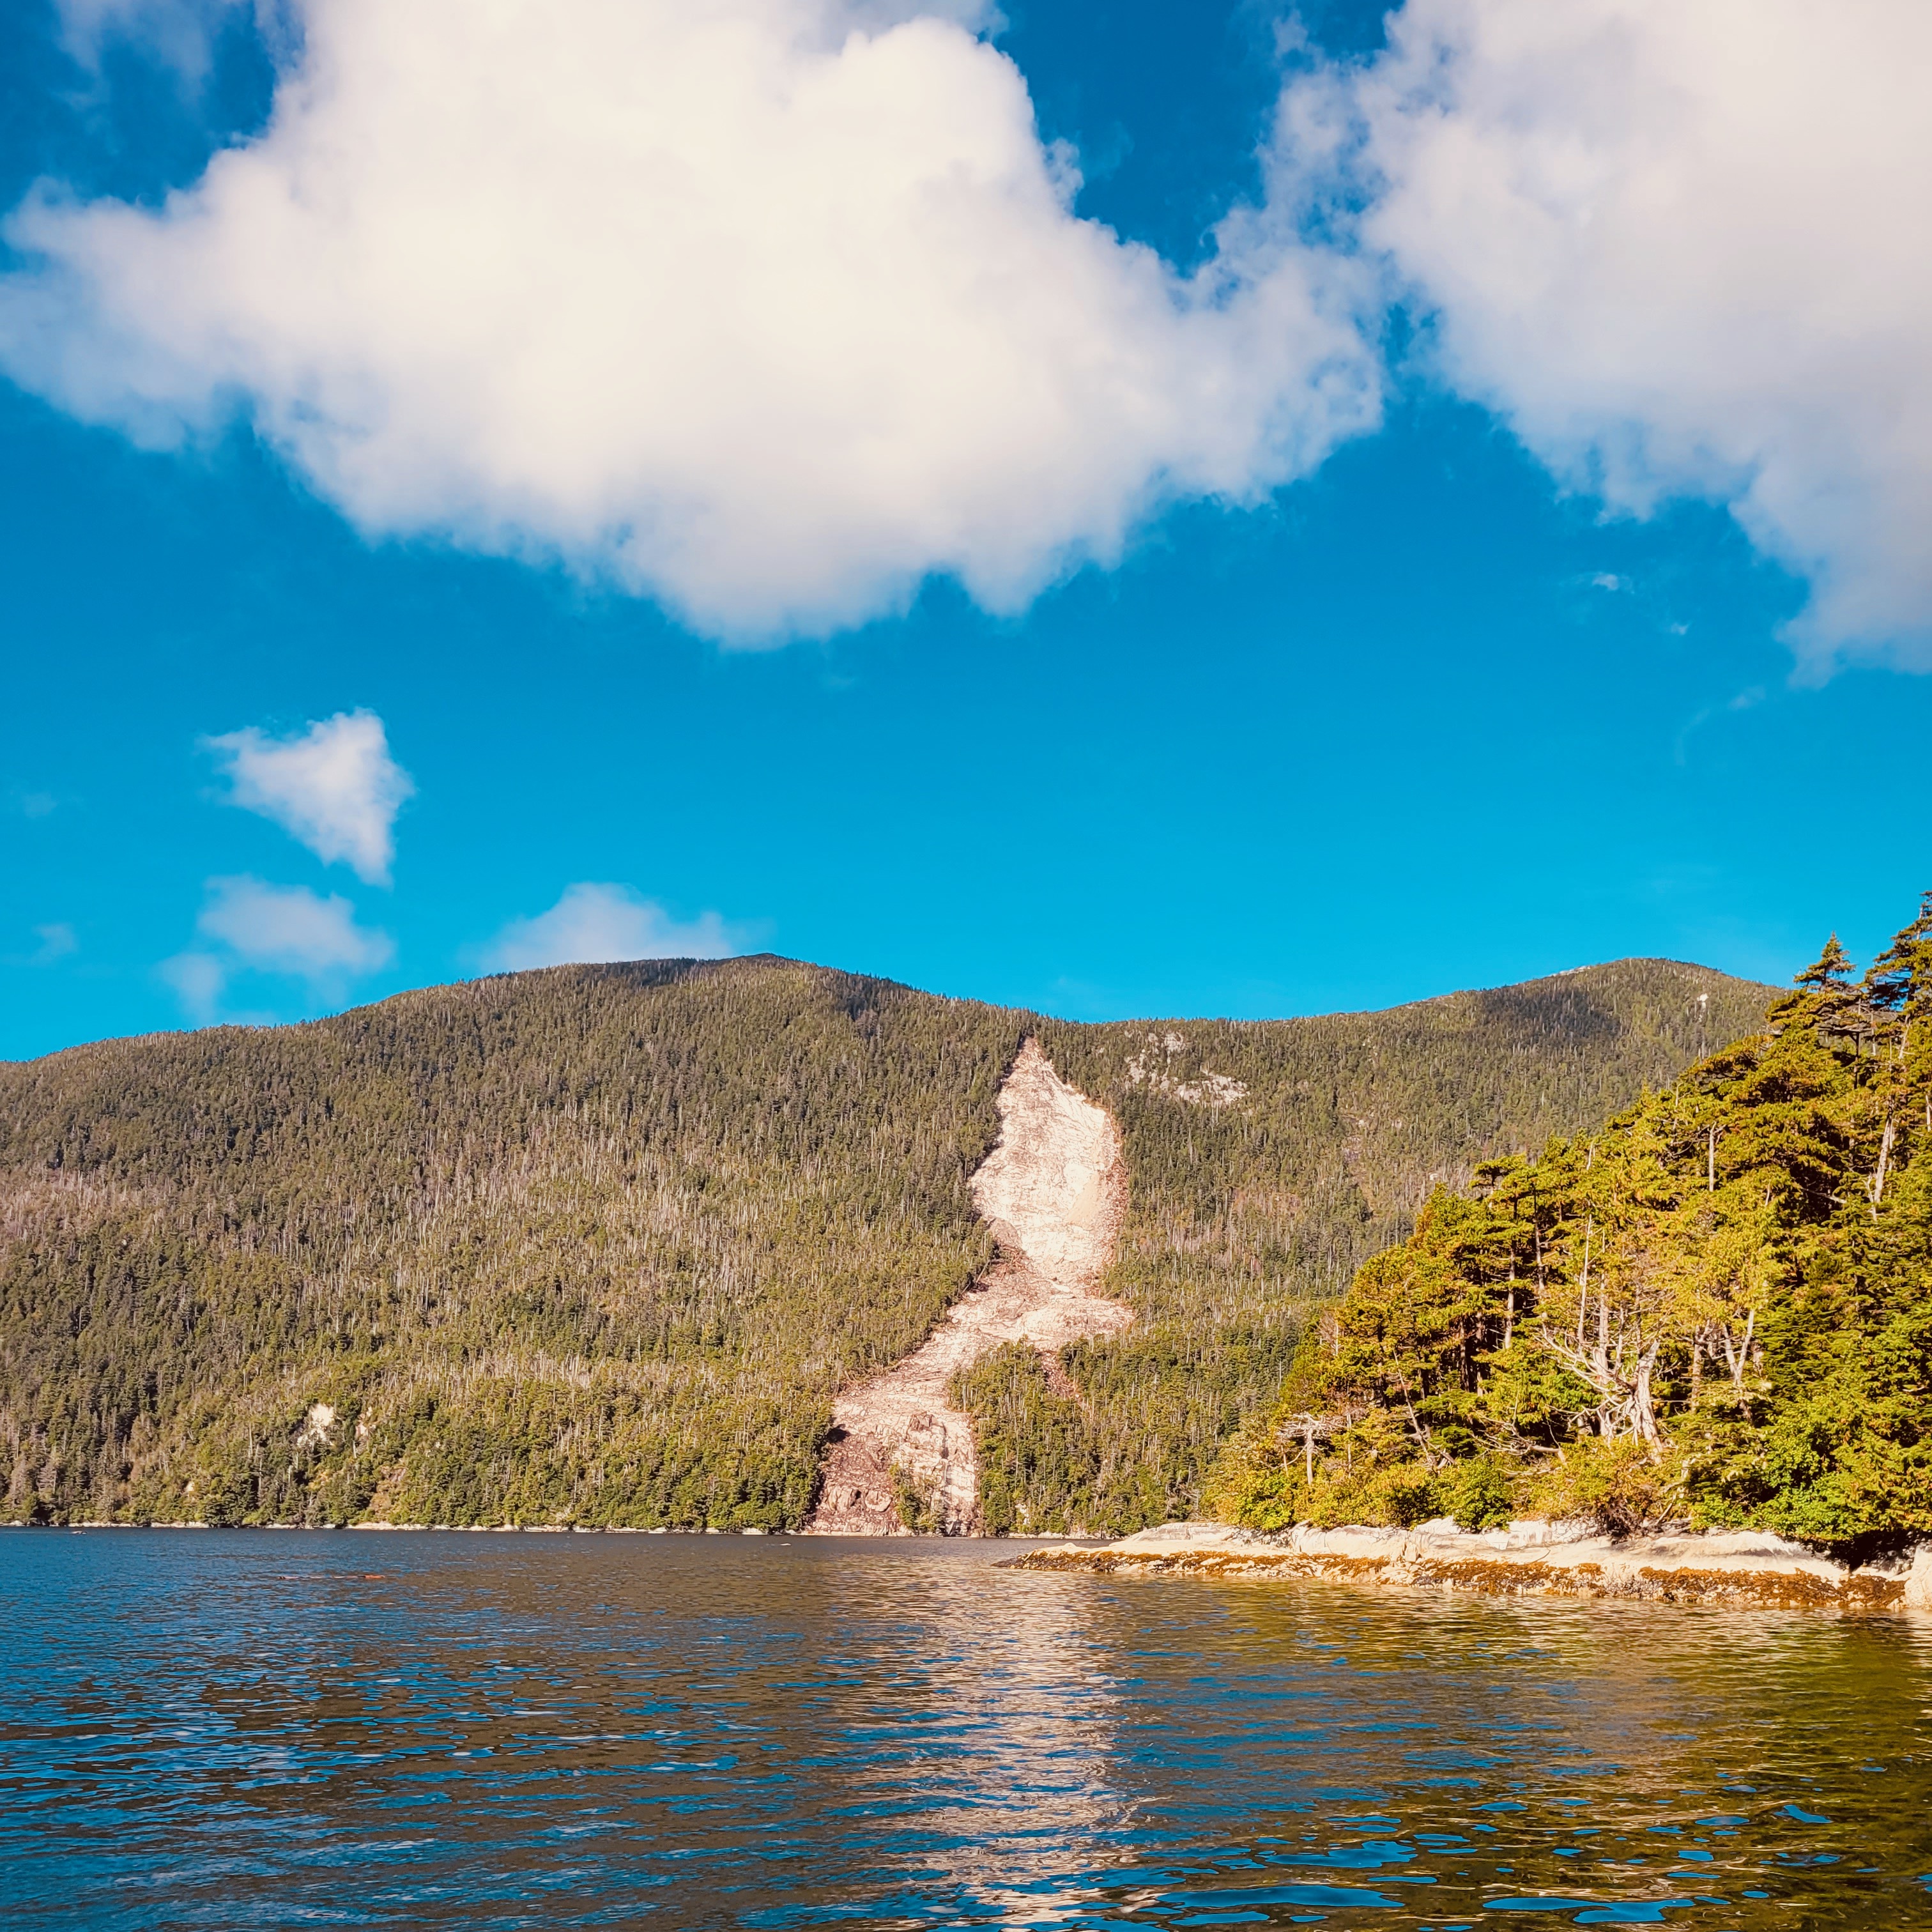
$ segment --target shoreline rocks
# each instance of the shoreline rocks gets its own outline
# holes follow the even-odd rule
[[[1932,1546],[1854,1568],[1768,1531],[1675,1532],[1616,1540],[1583,1524],[1522,1520],[1503,1529],[1466,1533],[1445,1518],[1408,1529],[1361,1526],[1324,1530],[1306,1525],[1271,1534],[1202,1521],[1162,1524],[1102,1547],[1034,1551],[1008,1566],[1024,1570],[1249,1580],[1309,1579],[1384,1588],[1416,1588],[1502,1596],[1542,1596],[1825,1611],[1857,1615],[1932,1612]]]

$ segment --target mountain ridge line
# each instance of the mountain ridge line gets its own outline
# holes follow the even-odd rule
[[[796,1526],[810,1513],[835,1396],[910,1354],[995,1258],[968,1186],[998,1133],[997,1096],[1024,1039],[1035,1036],[1060,1078],[1119,1120],[1132,1205],[1101,1294],[1136,1311],[1130,1331],[1070,1344],[1051,1376],[1032,1349],[977,1362],[954,1396],[972,1419],[989,1529],[1119,1532],[1191,1511],[1214,1455],[1280,1382],[1306,1309],[1341,1293],[1361,1258],[1406,1233],[1429,1189],[1490,1154],[1592,1125],[1758,1020],[1768,989],[1679,962],[1623,962],[1366,1013],[1270,1020],[1063,1021],[764,955],[735,959],[552,968],[422,989],[296,1026],[147,1034],[0,1065],[0,1444],[12,1461],[3,1514],[15,1520],[554,1521],[728,1528]]]

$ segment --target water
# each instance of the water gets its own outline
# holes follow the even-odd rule
[[[1012,1546],[426,1534],[19,1532],[0,1537],[0,1922],[9,1926],[1184,1927],[1253,1924],[1508,1928],[1655,1923],[1696,1928],[1932,1927],[1932,1635],[1922,1624],[1360,1592],[1322,1584],[1226,1585],[1017,1573],[994,1567]]]

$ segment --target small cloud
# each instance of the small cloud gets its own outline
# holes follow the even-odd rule
[[[32,951],[0,955],[0,964],[14,967],[43,968],[51,966],[80,950],[80,943],[73,926],[63,922],[35,926],[31,929],[38,944]]]
[[[1593,586],[1612,592],[1621,591],[1628,587],[1626,580],[1613,573],[1599,572],[1594,574],[1590,580]]]
[[[568,886],[555,905],[540,915],[509,922],[482,952],[482,963],[496,970],[517,970],[568,963],[597,963],[662,958],[724,958],[740,950],[738,935],[716,911],[706,911],[689,922],[676,922],[659,905],[622,885],[583,882]]]
[[[197,920],[197,932],[213,946],[194,949],[162,962],[159,970],[192,1018],[206,1022],[218,1017],[228,983],[237,972],[253,971],[300,979],[315,999],[340,997],[351,982],[386,967],[394,956],[394,944],[388,934],[358,926],[350,902],[338,896],[324,898],[304,887],[283,887],[244,876],[213,878],[208,882],[208,898]]]
[[[53,795],[45,792],[36,791],[23,794],[20,800],[20,808],[24,816],[31,820],[37,820],[49,816],[56,810],[58,801]]]
[[[162,961],[158,970],[161,978],[173,988],[190,1018],[199,1024],[212,1023],[219,1017],[221,999],[226,988],[229,968],[224,961],[208,953],[190,951]]]
[[[27,962],[35,966],[48,966],[79,951],[79,940],[73,927],[66,922],[54,922],[36,926],[32,929],[40,944]]]
[[[346,862],[365,882],[387,885],[394,853],[392,826],[399,808],[416,790],[412,779],[389,754],[383,722],[373,712],[361,710],[311,722],[304,733],[279,740],[253,728],[202,740],[202,746],[223,759],[232,788],[228,802],[272,820],[327,862]]]
[[[1706,722],[1724,712],[1737,713],[1749,711],[1765,701],[1766,693],[1763,686],[1753,686],[1740,691],[1721,706],[1708,706],[1698,711],[1680,730],[1676,744],[1675,761],[1679,766],[1686,764],[1688,746],[1691,737]]]
[[[208,882],[210,899],[196,922],[202,934],[224,943],[251,968],[314,980],[370,973],[390,963],[394,950],[388,935],[358,926],[351,902],[337,895],[325,898],[305,887],[277,887],[250,877],[215,878]]]

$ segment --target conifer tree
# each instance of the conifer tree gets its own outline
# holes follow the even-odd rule
[[[1427,1504],[1471,1517],[1502,1507],[1594,1514],[1617,1528],[1675,1517],[1711,1525],[1757,1525],[1853,1550],[1932,1533],[1932,893],[1862,978],[1835,936],[1769,1010],[1766,1031],[1712,1056],[1588,1137],[1551,1143],[1539,1160],[1485,1165],[1468,1196],[1438,1193],[1406,1242],[1366,1264],[1330,1323],[1331,1347],[1306,1348],[1276,1411],[1247,1429],[1216,1472],[1216,1505],[1238,1520],[1407,1520]],[[1326,1401],[1332,1422],[1318,1460],[1300,1425]]]

